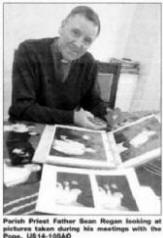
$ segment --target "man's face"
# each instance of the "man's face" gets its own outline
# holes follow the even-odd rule
[[[98,28],[93,22],[87,19],[83,16],[78,14],[67,19],[62,25],[59,32],[60,34],[59,45],[62,55],[65,60],[71,61],[79,58],[85,53],[97,36]]]

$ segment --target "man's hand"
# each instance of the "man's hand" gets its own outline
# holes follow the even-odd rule
[[[123,114],[119,108],[116,108],[112,110],[108,108],[107,110],[107,114],[105,116],[106,122],[107,120],[108,128],[110,128],[110,130],[113,129],[115,129],[120,126],[123,125],[123,124],[125,121],[126,120]]]
[[[79,126],[91,129],[98,130],[105,129],[106,127],[106,125],[101,123],[101,124],[99,123],[95,123],[94,120],[94,115],[91,113],[81,108],[81,109],[77,111],[78,110],[74,111],[74,124],[75,124]]]

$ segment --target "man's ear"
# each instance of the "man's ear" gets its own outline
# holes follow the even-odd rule
[[[61,24],[61,27],[64,27],[67,21],[68,20],[64,19]]]
[[[62,33],[62,27],[60,26],[58,30],[59,35],[63,34]]]
[[[66,21],[67,20],[63,20],[61,23],[61,24],[58,31],[59,35],[63,34],[62,33],[62,31],[65,25]]]

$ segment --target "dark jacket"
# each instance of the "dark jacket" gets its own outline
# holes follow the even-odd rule
[[[61,78],[61,74],[59,66],[59,59],[55,59],[51,47],[55,38],[44,38],[46,39],[30,40],[21,43],[18,49],[15,53],[12,78],[13,81],[12,104],[9,110],[10,119],[19,120],[28,120],[38,122],[51,124],[58,123],[73,123],[73,110],[77,107],[81,107],[92,112],[97,116],[101,116],[105,114],[105,107],[99,97],[94,87],[97,71],[97,65],[91,54],[87,53],[80,58],[72,62],[70,70],[68,75],[66,81],[62,82]]]

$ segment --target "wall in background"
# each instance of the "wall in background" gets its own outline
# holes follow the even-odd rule
[[[129,30],[129,32],[124,49],[124,56],[128,58],[132,58],[140,62],[141,67],[140,70],[140,74],[136,90],[131,103],[130,110],[134,111],[135,109],[140,110],[145,110],[149,109],[154,110],[159,110],[161,102],[160,97],[161,99],[161,37],[161,9],[159,4],[137,4],[131,24]]]
[[[132,101],[131,110],[143,110],[141,109],[151,110],[159,108],[160,104],[160,31],[160,4],[86,4],[95,9],[100,16],[102,28],[100,35],[92,46],[90,50],[97,60],[107,61],[112,57],[120,58],[125,57],[131,58],[134,60],[139,60],[142,66],[140,78],[137,87],[137,89]],[[11,77],[13,57],[14,51],[22,40],[32,38],[52,37],[58,35],[58,29],[63,19],[69,12],[72,8],[79,4],[18,4],[5,4],[4,9],[4,116],[6,119],[8,109],[11,102]],[[153,88],[153,81],[155,86]]]

